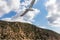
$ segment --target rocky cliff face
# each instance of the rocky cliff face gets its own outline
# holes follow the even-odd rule
[[[12,22],[0,21],[0,40],[60,40],[60,34],[57,34],[57,33],[50,30],[39,28],[34,25],[26,23],[16,22]]]

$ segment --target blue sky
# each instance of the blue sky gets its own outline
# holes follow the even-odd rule
[[[47,29],[53,30],[60,33],[59,31],[60,31],[60,29],[59,29],[60,27],[52,27],[48,24],[48,21],[46,17],[48,14],[48,10],[47,12],[46,8],[44,4],[47,0],[40,0],[32,7],[37,9],[40,10],[39,14],[34,17],[35,22],[34,20],[33,24],[39,26],[39,27],[43,27]],[[0,18],[0,19],[7,18],[11,18],[11,17],[16,15],[16,12],[15,11],[11,11],[7,14],[6,14],[1,17]],[[22,3],[24,0],[21,0]]]
[[[46,17],[48,13],[48,10],[47,12],[46,8],[44,4],[47,0],[39,0],[39,1],[34,7],[39,9],[40,10],[40,14],[38,14],[35,18],[36,23],[35,21],[36,25],[46,27],[44,28],[48,29],[58,32],[60,31],[60,27],[54,27],[53,25],[53,27],[48,24],[48,21]]]
[[[39,9],[40,11],[40,12],[35,18],[37,22],[35,23],[37,23],[43,26],[43,25],[47,25],[47,19],[46,18],[47,12],[44,6],[44,2],[46,1],[43,0],[41,0],[33,7]],[[40,20],[40,24],[39,22]],[[45,22],[45,23],[44,24],[44,22]]]
[[[10,12],[8,13],[10,14],[7,14],[3,15],[0,19],[5,18],[9,18],[17,14],[15,13],[17,12],[12,11]]]
[[[60,31],[59,28],[53,27],[51,27],[48,23],[48,19],[47,21],[46,17],[48,13],[48,12],[45,7],[44,2],[45,4],[46,0],[39,0],[39,1],[35,6],[34,4],[34,8],[36,8],[40,10],[40,13],[35,17],[35,21],[34,24],[39,26],[46,27],[44,28],[56,31]]]

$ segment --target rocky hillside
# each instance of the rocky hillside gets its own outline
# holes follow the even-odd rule
[[[0,40],[60,40],[60,34],[57,34],[57,33],[50,30],[39,28],[34,25],[26,23],[16,22],[10,22],[4,21],[0,21]]]

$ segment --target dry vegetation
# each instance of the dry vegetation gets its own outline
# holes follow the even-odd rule
[[[57,33],[50,30],[39,28],[34,25],[26,23],[16,22],[12,22],[0,21],[0,40],[60,40],[60,34],[57,34]]]

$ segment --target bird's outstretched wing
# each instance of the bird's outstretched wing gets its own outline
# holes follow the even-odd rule
[[[32,2],[30,4],[29,8],[24,11],[20,16],[24,16],[28,11],[33,11],[33,9],[31,9],[35,1],[36,0],[32,0]]]
[[[33,1],[31,2],[29,8],[32,8],[34,4],[35,0],[31,0]]]
[[[20,16],[24,16],[29,10],[30,9],[26,9]]]

